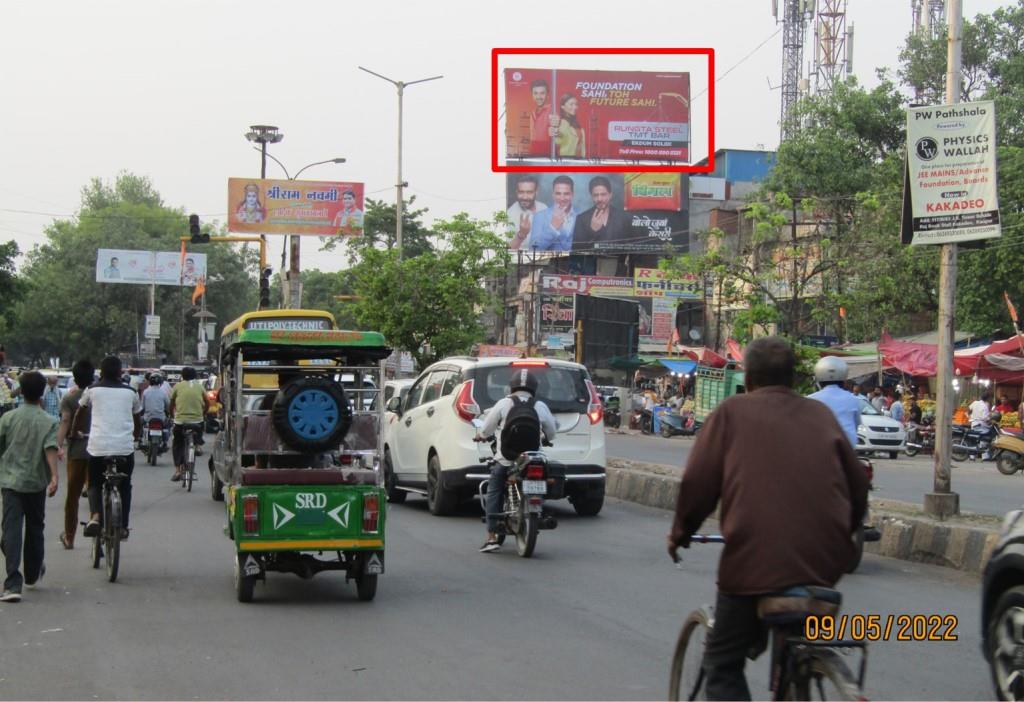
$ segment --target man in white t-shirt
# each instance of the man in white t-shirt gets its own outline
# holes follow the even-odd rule
[[[123,502],[122,538],[127,538],[132,491],[131,476],[134,466],[135,441],[141,434],[141,402],[137,392],[121,381],[122,366],[118,357],[108,356],[100,364],[100,380],[84,391],[79,401],[79,408],[91,407],[91,423],[89,427],[87,450],[89,457],[89,498],[91,517],[83,532],[87,538],[99,534],[102,515],[102,488],[104,481],[105,459],[112,457],[123,458],[119,470],[127,475],[119,487]],[[79,420],[83,413],[78,411],[75,418],[72,434],[83,433]]]
[[[985,391],[979,399],[970,404],[969,408],[971,428],[974,428],[986,426],[990,417],[991,411],[989,402],[991,398],[990,392]]]

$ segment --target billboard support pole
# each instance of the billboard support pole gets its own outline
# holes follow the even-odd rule
[[[955,297],[957,270],[957,243],[948,243],[941,246],[938,328],[937,367],[936,445],[934,455],[933,492],[924,494],[923,507],[926,513],[942,518],[959,513],[959,495],[951,490],[951,422],[955,400],[952,384],[953,372]],[[948,0],[948,37],[946,91],[946,105],[960,102],[961,80],[962,24],[962,0]]]

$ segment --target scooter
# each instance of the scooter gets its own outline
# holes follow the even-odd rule
[[[671,412],[665,412],[660,415],[660,432],[663,437],[670,438],[676,435],[691,436],[696,434],[697,426],[692,412],[679,413]]]
[[[992,448],[997,469],[1004,475],[1011,475],[1024,470],[1024,439],[1020,432],[1001,429],[1000,434],[992,443]]]

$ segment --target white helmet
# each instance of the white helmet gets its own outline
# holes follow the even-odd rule
[[[833,356],[822,357],[815,365],[814,370],[815,380],[819,383],[823,383],[846,382],[848,375],[848,366],[841,358]]]

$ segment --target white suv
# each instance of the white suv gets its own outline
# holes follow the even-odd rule
[[[543,450],[551,460],[565,466],[565,493],[579,515],[594,516],[602,509],[605,491],[605,439],[602,403],[584,365],[552,359],[450,357],[431,366],[421,373],[403,400],[392,397],[387,409],[398,417],[386,434],[384,463],[389,502],[403,502],[409,492],[426,495],[430,511],[435,515],[450,514],[460,501],[476,494],[480,480],[466,475],[485,472],[479,456],[472,419],[483,416],[508,393],[508,380],[516,368],[529,367],[540,381],[537,397],[548,405],[557,420],[558,432],[552,446]]]

